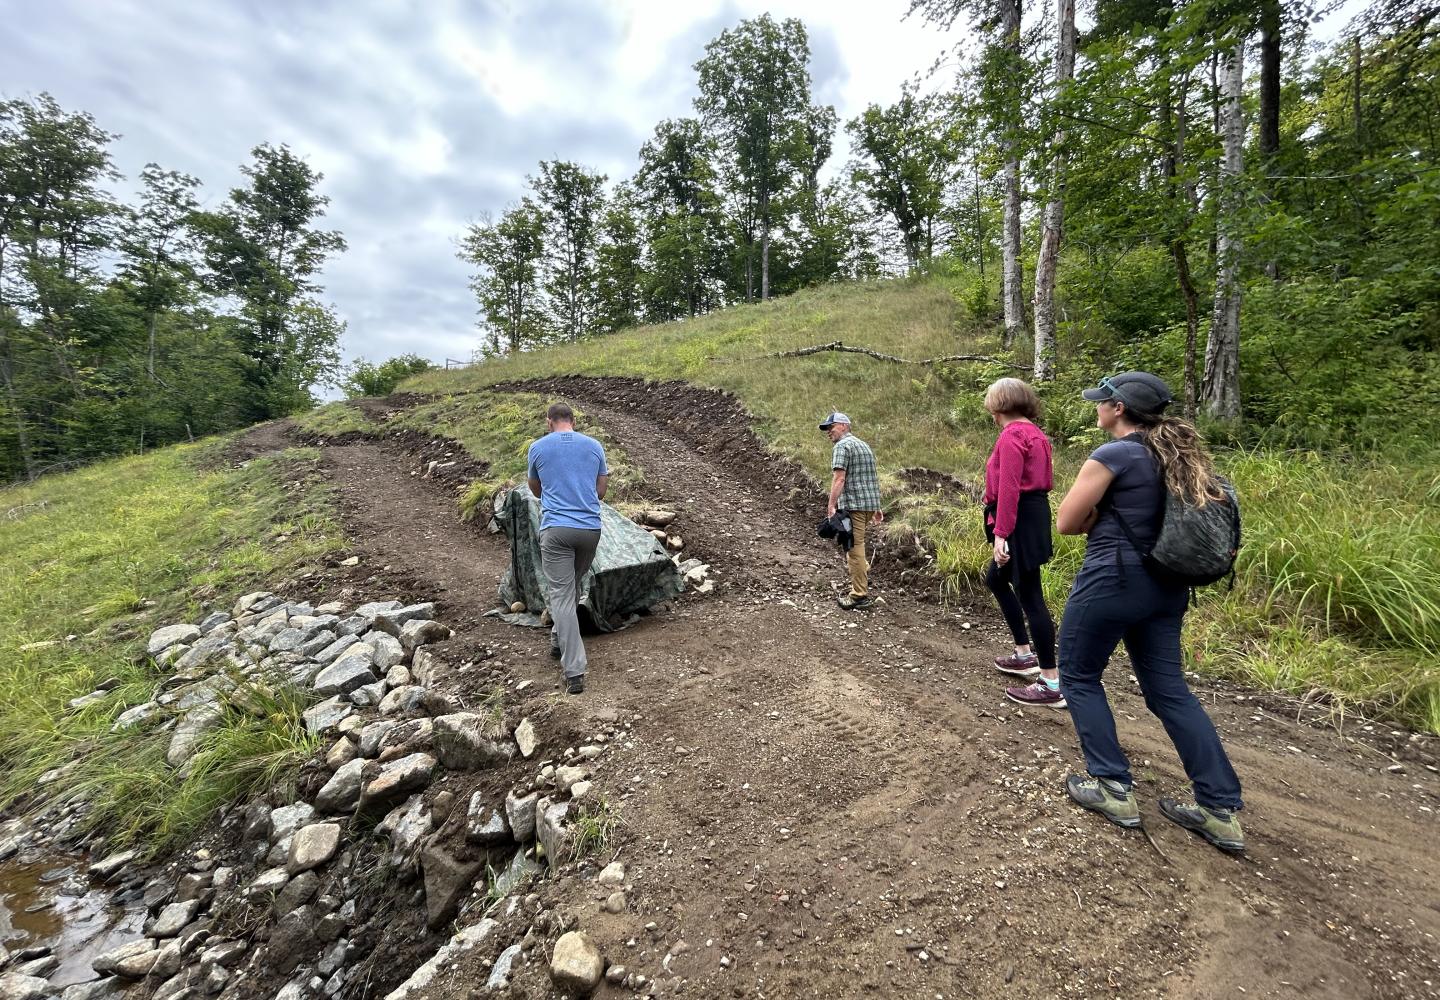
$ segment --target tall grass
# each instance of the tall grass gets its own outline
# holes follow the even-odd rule
[[[272,778],[279,760],[292,765],[304,744],[292,727],[300,707],[292,695],[270,694],[264,718],[232,711],[212,734],[183,781],[162,761],[169,734],[110,734],[111,721],[127,706],[150,699],[159,674],[143,655],[143,642],[156,626],[197,619],[212,602],[226,607],[233,595],[339,548],[341,537],[322,490],[310,479],[315,453],[297,449],[231,469],[219,460],[223,442],[163,449],[0,492],[0,807],[31,792],[42,773],[64,768],[45,793],[90,798],[93,818],[124,839],[147,839],[151,844],[181,836],[207,815],[209,808],[259,776]],[[116,684],[103,699],[76,712],[67,703],[110,680]]]
[[[1433,453],[1391,464],[1312,455],[1237,452],[1220,456],[1240,490],[1248,533],[1235,591],[1208,589],[1187,621],[1187,643],[1197,668],[1266,687],[1325,699],[1440,733],[1440,679],[1434,652],[1440,623],[1440,488]],[[819,481],[826,476],[830,447],[814,425],[830,409],[845,410],[888,470],[924,465],[978,485],[995,431],[981,405],[984,387],[1008,369],[991,363],[903,366],[847,353],[776,359],[767,355],[836,340],[912,359],[960,353],[1002,355],[995,330],[975,319],[974,286],[961,278],[918,279],[820,287],[768,302],[486,362],[459,372],[428,372],[406,382],[406,390],[442,393],[555,374],[622,375],[685,380],[734,392],[755,418],[757,431],[777,453],[801,463]],[[894,499],[886,534],[894,543],[923,536],[947,594],[973,589],[988,562],[977,504],[953,495],[904,494],[890,475],[885,495]],[[1046,389],[1046,427],[1056,444],[1057,499],[1101,436],[1093,427],[1094,410],[1076,397],[1093,361],[1070,358],[1075,381]],[[1057,554],[1046,575],[1046,596],[1058,610],[1083,557],[1083,539],[1057,539]]]

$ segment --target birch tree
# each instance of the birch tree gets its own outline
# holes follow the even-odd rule
[[[1059,124],[1053,137],[1050,188],[1044,212],[1035,276],[1034,307],[1034,377],[1037,382],[1053,380],[1056,333],[1055,289],[1059,255],[1063,230],[1065,179],[1067,164],[1064,124]],[[1055,63],[1055,103],[1063,102],[1066,89],[1074,76],[1075,58],[1075,0],[1057,0],[1057,43]]]
[[[1244,40],[1242,35],[1232,47],[1222,53],[1222,138],[1223,142],[1217,222],[1217,270],[1211,328],[1206,347],[1202,399],[1207,413],[1216,419],[1234,421],[1240,419],[1239,356],[1241,290],[1239,271],[1242,243],[1239,223],[1244,127],[1242,105],[1244,74]]]

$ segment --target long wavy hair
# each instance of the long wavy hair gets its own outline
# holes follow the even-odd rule
[[[1125,415],[1140,427],[1144,442],[1156,459],[1163,474],[1167,490],[1192,506],[1201,507],[1212,501],[1221,501],[1227,499],[1218,482],[1213,460],[1203,439],[1194,425],[1180,418],[1132,410],[1127,406]]]

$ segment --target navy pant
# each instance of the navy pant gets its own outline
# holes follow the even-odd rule
[[[992,561],[985,577],[986,584],[996,598],[1016,645],[1031,644],[1030,632],[1034,632],[1033,648],[1043,669],[1055,669],[1055,632],[1052,618],[1044,598],[1040,566],[1023,570],[1015,570],[1013,560],[1002,567]]]
[[[1061,685],[1091,776],[1132,784],[1129,762],[1118,741],[1114,718],[1101,680],[1114,648],[1123,641],[1149,710],[1159,718],[1180,756],[1200,806],[1236,810],[1242,808],[1241,787],[1213,724],[1185,681],[1180,646],[1181,625],[1189,591],[1160,587],[1139,563],[1084,566],[1075,580],[1062,619],[1059,641]]]

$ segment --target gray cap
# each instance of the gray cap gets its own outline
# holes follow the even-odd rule
[[[1130,371],[1102,379],[1096,387],[1082,391],[1082,398],[1092,402],[1115,400],[1125,404],[1129,409],[1148,414],[1160,414],[1174,398],[1167,384],[1160,378],[1150,373],[1141,371]]]
[[[833,424],[842,423],[848,425],[852,423],[851,419],[845,414],[838,411],[834,411],[827,417],[825,421],[819,424],[819,429],[824,430],[828,430]]]

